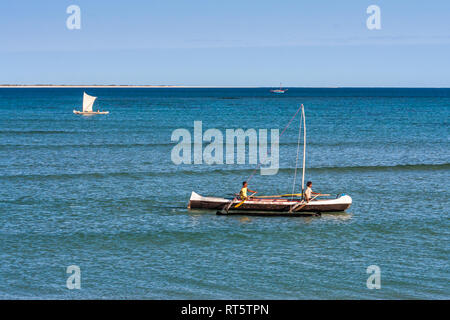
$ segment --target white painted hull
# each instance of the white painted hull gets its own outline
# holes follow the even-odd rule
[[[85,115],[94,115],[105,114],[109,114],[109,111],[106,111],[86,112],[74,110],[73,111],[74,114]]]
[[[233,211],[244,212],[276,212],[286,215],[301,212],[311,212],[315,213],[320,212],[337,212],[344,211],[349,208],[352,203],[351,197],[347,195],[342,195],[334,199],[315,200],[305,203],[297,199],[292,200],[288,198],[275,198],[271,199],[259,198],[254,198],[250,200],[247,200],[237,208],[235,208],[241,201],[237,200],[230,206],[230,204],[233,199],[228,199],[217,197],[204,197],[194,192],[192,192],[188,207],[191,209],[200,209],[223,210],[229,206],[228,213],[232,215]]]

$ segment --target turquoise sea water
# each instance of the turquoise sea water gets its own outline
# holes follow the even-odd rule
[[[106,116],[85,117],[73,115],[72,110],[80,108],[83,89],[0,89],[0,298],[86,299],[90,298],[145,299],[394,299],[404,298],[450,299],[449,273],[450,89],[290,89],[285,95],[271,95],[268,89],[117,89],[86,89],[87,93],[99,97],[94,108],[112,112]],[[301,103],[305,104],[308,134],[306,179],[314,181],[314,190],[334,194],[346,192],[354,199],[348,212],[311,218],[225,217],[206,211],[189,212],[186,208],[191,191],[206,195],[226,196],[239,190],[241,182],[251,174],[254,165],[174,165],[171,160],[171,133],[178,128],[193,130],[194,121],[202,120],[204,130],[283,128]],[[280,172],[273,176],[254,176],[249,187],[265,194],[290,193],[297,145],[297,130],[294,123],[280,139]],[[70,264],[81,267],[81,290],[68,290],[66,269]],[[366,286],[368,265],[378,265],[381,270],[381,290],[369,290]]]

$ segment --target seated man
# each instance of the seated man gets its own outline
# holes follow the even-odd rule
[[[246,181],[244,181],[243,184],[243,186],[240,191],[239,195],[242,201],[243,200],[247,200],[247,191],[251,192],[252,193],[256,193],[258,192],[248,189],[248,185]]]
[[[307,187],[304,193],[305,198],[306,202],[309,202],[311,200],[312,196],[312,194],[319,195],[320,193],[313,192],[312,189],[312,182],[310,181],[308,181],[306,185]]]

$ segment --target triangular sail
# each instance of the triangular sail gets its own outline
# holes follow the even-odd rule
[[[97,97],[91,96],[89,95],[84,92],[83,99],[83,112],[91,112],[93,111],[92,107],[93,108],[94,101],[98,98]]]
[[[297,152],[296,162],[295,167],[293,183],[292,188],[292,195],[291,193],[292,199],[293,199],[296,194],[295,193],[295,187],[296,181],[299,156],[300,144],[301,138],[302,126],[303,124],[303,158],[302,173],[302,177],[301,188],[302,196],[304,196],[304,189],[305,171],[306,149],[306,124],[304,108],[303,103],[301,106],[301,114],[300,118],[298,135]]]

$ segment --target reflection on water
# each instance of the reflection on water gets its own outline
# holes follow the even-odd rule
[[[353,215],[352,213],[344,212],[336,212],[332,213],[323,213],[320,217],[324,220],[343,221],[347,221],[351,219]]]
[[[249,222],[252,220],[248,217],[241,217],[239,220],[240,222],[245,223]]]

